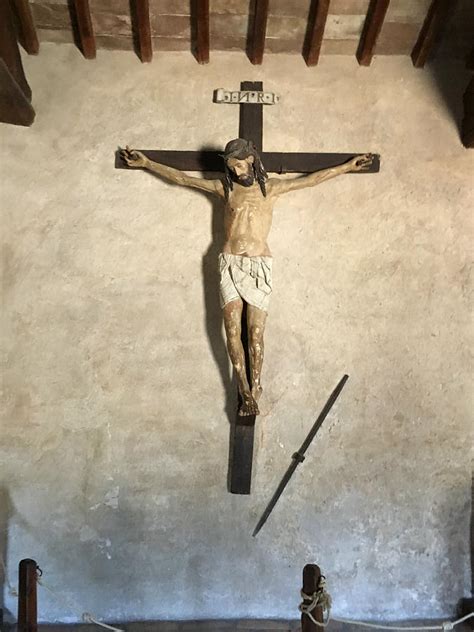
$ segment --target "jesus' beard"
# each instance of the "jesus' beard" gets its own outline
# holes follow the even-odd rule
[[[254,181],[254,179],[253,175],[247,174],[249,175],[242,175],[237,177],[236,179],[238,183],[239,184],[245,187],[249,187],[253,185]]]

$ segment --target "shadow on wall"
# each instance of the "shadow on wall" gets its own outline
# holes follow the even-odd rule
[[[437,86],[442,97],[447,111],[449,115],[455,123],[458,130],[459,138],[461,135],[461,125],[464,114],[463,97],[472,74],[467,68],[464,60],[458,59],[439,59],[428,64],[425,70],[432,73],[434,81]]]
[[[432,56],[437,58],[427,64],[426,70],[432,73],[435,82],[444,101],[448,113],[455,122],[461,137],[461,124],[463,116],[463,97],[473,72],[469,70],[469,60],[473,53],[472,44],[472,31],[474,27],[474,3],[470,0],[458,0],[452,15],[437,39]]]
[[[205,311],[205,325],[211,351],[219,371],[226,397],[224,410],[229,420],[229,424],[233,423],[237,406],[237,387],[231,371],[223,331],[223,319],[219,296],[219,281],[218,258],[224,243],[224,205],[222,200],[203,191],[193,189],[193,193],[205,196],[210,202],[212,206],[211,225],[211,241],[202,259],[202,270]],[[222,147],[217,148],[213,146],[204,146],[198,152],[222,152]],[[202,173],[203,177],[210,179],[222,179],[222,174],[210,173]],[[160,175],[152,174],[159,179]]]
[[[2,624],[14,623],[15,619],[13,614],[5,609],[5,594],[9,587],[6,568],[7,563],[8,545],[8,530],[12,513],[12,506],[8,491],[4,488],[0,486],[0,557],[1,561],[0,566],[0,571],[2,578],[0,597],[0,630]]]

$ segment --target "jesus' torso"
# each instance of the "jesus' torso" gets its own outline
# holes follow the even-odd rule
[[[245,187],[235,183],[233,188],[225,205],[224,216],[225,232],[225,241],[223,252],[229,254],[249,256],[272,256],[267,241],[272,222],[274,199],[271,193],[271,184],[267,183],[267,197],[263,196],[259,185],[256,181],[251,187]]]

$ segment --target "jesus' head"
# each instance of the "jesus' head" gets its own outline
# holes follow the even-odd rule
[[[242,186],[249,187],[253,185],[255,180],[257,180],[263,195],[266,196],[265,182],[267,175],[262,163],[259,155],[252,141],[241,139],[235,139],[228,142],[222,155],[225,162],[225,180],[224,185],[227,198],[235,182]]]

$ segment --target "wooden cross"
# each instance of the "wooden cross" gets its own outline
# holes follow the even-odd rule
[[[352,153],[300,153],[262,152],[263,132],[263,104],[240,103],[239,138],[252,140],[261,156],[263,164],[267,172],[284,173],[311,173],[318,170],[337,166],[364,152]],[[231,493],[242,494],[250,494],[254,441],[255,415],[242,417],[237,414],[231,424],[229,463],[228,488]],[[185,171],[223,172],[223,160],[217,151],[140,150],[151,160]],[[242,320],[242,335],[243,345],[246,352],[246,366],[249,373],[246,314],[244,309]],[[262,82],[241,82],[241,90],[263,91]],[[372,163],[363,173],[374,173],[379,171],[379,156],[375,155]],[[120,158],[117,151],[115,167],[124,169],[129,168]]]

